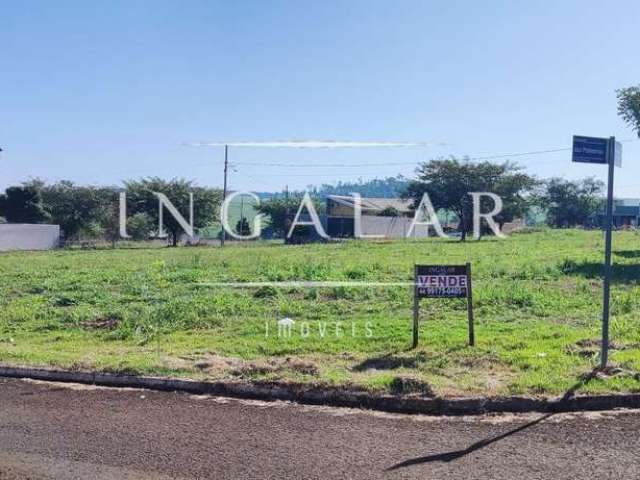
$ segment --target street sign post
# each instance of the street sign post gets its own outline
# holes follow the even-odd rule
[[[605,250],[603,294],[602,332],[601,351],[601,369],[606,368],[608,361],[609,337],[610,299],[610,287],[612,271],[611,262],[613,215],[613,198],[614,176],[615,167],[621,167],[622,157],[622,144],[616,141],[614,137],[607,138],[573,136],[572,162],[604,164],[608,164],[608,175],[607,198],[605,225]]]
[[[471,279],[471,266],[469,262],[465,265],[414,265],[414,295],[413,318],[413,348],[417,347],[418,343],[419,321],[420,298],[467,298],[469,345],[474,347],[475,341],[473,315],[473,309]]]

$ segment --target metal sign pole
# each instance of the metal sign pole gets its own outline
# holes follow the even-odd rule
[[[468,262],[466,265],[467,273],[467,302],[468,324],[469,346],[474,346],[475,344],[474,324],[473,303],[472,295],[471,272],[471,263]]]
[[[419,306],[418,283],[418,267],[416,264],[414,267],[414,285],[413,292],[414,296],[413,311],[413,340],[412,347],[415,348],[418,346],[419,324]]]
[[[612,234],[613,214],[613,188],[614,184],[615,154],[615,137],[610,137],[608,147],[608,188],[606,212],[605,255],[604,274],[603,297],[602,331],[601,354],[601,369],[606,368],[608,360],[609,336],[610,293],[610,285],[612,272],[611,263]]]
[[[573,135],[572,161],[580,163],[609,164],[606,212],[604,229],[605,233],[605,249],[603,293],[602,333],[600,363],[600,369],[606,368],[608,361],[610,304],[610,287],[612,274],[611,255],[612,242],[614,173],[615,167],[620,167],[622,162],[622,145],[612,137],[608,138],[579,136]]]

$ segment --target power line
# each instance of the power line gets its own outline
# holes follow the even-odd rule
[[[236,165],[257,166],[284,167],[291,168],[323,168],[327,167],[338,168],[354,168],[374,166],[393,166],[416,165],[421,162],[411,161],[413,162],[371,162],[354,164],[336,163],[328,163],[306,164],[304,165],[289,163],[257,162],[236,162]],[[463,160],[468,161],[481,161],[528,156],[542,155],[563,152],[572,150],[572,147],[561,147],[556,148],[510,153],[473,156],[463,156]],[[640,139],[626,139],[621,141],[626,143],[638,141]],[[538,163],[550,162],[555,160],[544,160]]]
[[[374,166],[392,166],[415,165],[421,162],[412,161],[414,162],[372,162],[356,164],[335,163],[298,165],[289,163],[252,162],[237,162],[236,165],[259,166],[291,167],[298,168],[334,167],[339,168],[348,168]],[[510,158],[522,156],[555,153],[568,150],[572,147],[564,148],[505,154],[501,154],[473,157],[462,157],[466,161],[479,161],[503,158]]]
[[[418,147],[447,146],[448,144],[441,142],[426,142],[422,141],[414,142],[382,141],[346,141],[324,140],[292,140],[290,141],[247,141],[225,142],[221,141],[207,142],[185,143],[186,146],[211,147],[221,147],[225,146],[230,147],[267,148],[309,148],[313,149],[340,148],[370,148],[391,147],[395,148],[410,147]]]
[[[333,175],[333,172],[327,172],[325,173],[319,172],[315,173],[300,174],[294,173],[273,173],[269,175],[265,175],[265,177],[273,176],[278,177],[303,177],[316,178],[324,176],[329,176]],[[372,176],[381,175],[380,171],[372,172],[365,172],[359,171],[357,172],[349,172],[344,175],[349,176]],[[250,176],[243,170],[236,170],[236,172],[240,174]],[[390,176],[394,176],[396,175],[387,174]],[[394,165],[389,165],[390,167],[394,167]],[[250,177],[255,179],[256,181],[255,177]]]

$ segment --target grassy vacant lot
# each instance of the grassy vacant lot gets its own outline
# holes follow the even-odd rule
[[[233,246],[226,248],[163,248],[0,254],[0,362],[6,364],[61,366],[70,368],[149,373],[201,378],[270,379],[439,395],[532,393],[557,394],[568,390],[596,365],[600,324],[602,233],[568,230],[516,234],[503,241],[491,238],[476,242],[431,240],[370,243],[364,242],[302,246],[265,245]],[[640,391],[640,286],[640,235],[630,232],[614,233],[615,280],[612,305],[612,364],[618,368],[582,387],[582,391]],[[410,282],[414,263],[466,263],[473,262],[477,347],[466,347],[466,303],[458,300],[423,300],[420,348],[411,351],[411,287],[399,285],[354,287],[278,288],[263,286],[232,288],[210,285],[217,282],[314,281]],[[286,315],[296,321],[291,338],[278,338],[276,321]]]

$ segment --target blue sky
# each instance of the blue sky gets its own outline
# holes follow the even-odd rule
[[[83,183],[116,184],[123,179],[145,175],[183,176],[207,185],[222,185],[222,148],[183,147],[182,142],[303,139],[431,141],[448,144],[429,148],[336,150],[232,149],[230,186],[235,189],[268,190],[303,187],[308,184],[413,173],[415,163],[439,156],[467,154],[473,156],[569,147],[573,133],[633,139],[635,135],[616,115],[615,89],[640,83],[638,46],[639,1],[491,1],[209,1],[154,1],[94,2],[2,2],[0,93],[0,187],[36,176],[51,180],[68,179]],[[541,176],[605,176],[604,166],[571,165],[569,151],[519,158],[531,172]],[[640,197],[640,141],[624,145],[623,169],[617,171],[617,195]],[[295,167],[258,167],[241,163],[292,163]],[[348,167],[365,163],[378,164],[364,167]],[[337,163],[341,167],[312,167]]]

